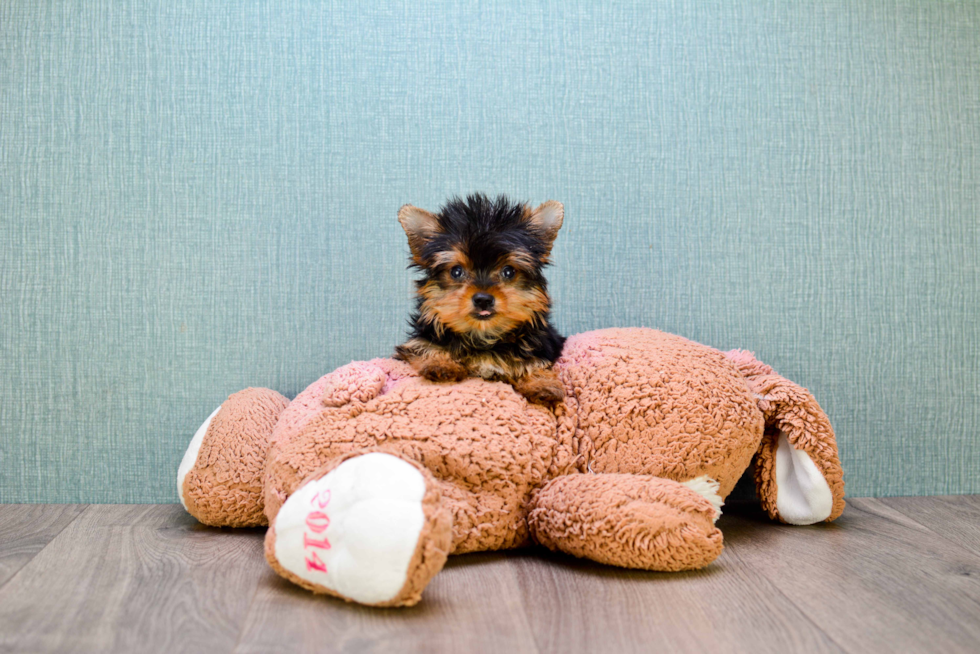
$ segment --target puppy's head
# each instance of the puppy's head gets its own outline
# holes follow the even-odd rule
[[[493,339],[525,323],[535,323],[547,315],[551,304],[542,270],[548,264],[552,246],[563,221],[563,205],[554,201],[545,202],[536,208],[510,201],[503,196],[491,199],[481,194],[474,194],[465,199],[453,198],[436,214],[408,205],[402,206],[397,217],[408,237],[412,265],[425,275],[417,283],[420,300],[420,319],[439,329],[448,328],[457,333]]]

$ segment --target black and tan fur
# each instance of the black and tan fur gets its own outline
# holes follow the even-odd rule
[[[396,348],[396,358],[407,361],[426,379],[442,382],[457,381],[469,376],[511,383],[516,390],[533,402],[549,404],[563,400],[563,388],[552,366],[561,351],[564,340],[548,322],[551,303],[542,269],[548,265],[551,249],[563,220],[563,206],[551,200],[534,209],[524,204],[510,202],[503,195],[493,200],[479,193],[463,199],[452,198],[437,215],[407,204],[399,212],[399,220],[408,237],[412,266],[424,275],[417,282],[417,306],[410,320],[412,329],[409,340]]]

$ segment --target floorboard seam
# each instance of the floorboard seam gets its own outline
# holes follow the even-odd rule
[[[791,605],[818,631],[825,636],[830,643],[837,647],[839,651],[847,653],[852,651],[844,647],[838,642],[819,624],[808,615],[804,608],[798,605],[781,590],[764,571],[757,568],[744,560],[737,552],[737,547],[730,545],[725,545],[726,549],[732,551],[746,569],[754,570],[764,578],[766,582],[773,592],[784,599],[784,601]]]
[[[262,577],[260,576],[256,583],[251,597],[245,612],[237,639],[230,651],[232,654],[238,650],[241,644],[244,635],[249,625],[249,620],[252,614],[252,610],[254,603],[262,582]]]
[[[24,562],[19,568],[2,583],[0,583],[0,592],[14,579],[41,553],[66,529],[76,521],[81,516],[87,512],[92,505],[87,503],[84,509],[80,511],[49,539],[45,545]]]
[[[863,499],[872,499],[880,502],[885,506],[901,514],[927,531],[932,535],[951,545],[975,558],[980,559],[980,553],[977,552],[959,543],[944,536],[927,525],[918,520],[913,516],[893,505],[883,501],[889,498],[860,498]]]
[[[518,590],[518,599],[520,603],[521,611],[521,617],[527,631],[530,635],[534,647],[534,651],[539,654],[543,651],[541,645],[538,641],[537,635],[529,619],[527,606],[525,602],[524,593],[522,592],[520,580],[518,572],[518,565],[508,551],[507,561],[508,568],[514,583]]]

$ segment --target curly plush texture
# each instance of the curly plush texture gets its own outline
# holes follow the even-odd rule
[[[319,467],[351,453],[384,452],[421,465],[432,474],[453,517],[453,553],[515,547],[529,541],[524,509],[529,493],[546,479],[551,468],[572,457],[554,440],[555,418],[548,410],[528,403],[507,384],[472,379],[456,384],[435,384],[418,377],[407,363],[384,359],[359,364],[361,372],[371,379],[382,373],[392,383],[379,386],[379,394],[365,402],[354,400],[342,406],[317,406],[315,415],[303,420],[284,414],[272,437],[273,444],[268,457],[265,508],[270,523],[285,500]],[[313,396],[324,394],[319,389],[333,388],[334,378],[330,375],[314,385]],[[305,405],[317,403],[304,393],[296,399]]]
[[[322,378],[296,398],[274,430],[268,463],[265,508],[270,523],[286,498],[319,466],[351,452],[383,451],[418,463],[433,473],[453,514],[453,553],[522,546],[528,542],[527,509],[530,493],[551,479],[573,470],[648,475],[683,481],[706,475],[718,481],[722,498],[728,494],[756,451],[764,428],[763,417],[742,374],[722,353],[685,339],[653,330],[611,329],[570,337],[556,367],[570,401],[555,414],[526,401],[505,384],[472,379],[456,384],[434,384],[419,377],[407,364],[385,358],[349,364]]]
[[[646,475],[620,474],[584,475],[580,474],[555,479],[535,494],[528,521],[536,541],[551,549],[615,566],[650,570],[675,571],[701,568],[713,561],[722,552],[722,533],[713,525],[718,513],[708,500],[696,492],[674,481]]]
[[[449,553],[513,548],[536,542],[570,554],[620,566],[667,571],[704,567],[722,552],[722,536],[714,525],[720,504],[755,458],[755,481],[764,508],[779,521],[776,444],[785,441],[803,461],[827,513],[790,503],[799,524],[838,517],[844,506],[843,479],[831,425],[811,394],[743,351],[722,352],[671,334],[643,328],[599,330],[570,337],[555,365],[566,399],[551,409],[529,403],[508,385],[473,378],[449,385],[422,380],[409,365],[389,358],[350,363],[316,381],[287,405],[281,395],[250,389],[229,399],[213,419],[196,468],[185,482],[190,511],[208,524],[271,524],[290,495],[351,457],[377,452],[396,456],[424,473],[426,488],[425,528],[403,589],[385,605],[413,604]],[[317,592],[331,592],[282,569],[274,557],[275,531],[266,538],[269,562],[280,574]]]
[[[808,390],[779,375],[769,366],[757,360],[752,353],[742,350],[733,350],[725,354],[736,365],[749,384],[763,414],[767,427],[756,457],[755,476],[758,496],[763,507],[772,519],[784,521],[777,508],[777,486],[775,468],[775,453],[780,432],[785,434],[794,449],[806,452],[825,478],[833,496],[833,507],[826,521],[831,521],[840,516],[845,507],[843,471],[839,461],[835,436],[828,418]]]
[[[686,339],[654,330],[636,329],[607,329],[571,336],[556,367],[565,386],[567,411],[559,419],[559,431],[574,443],[580,458],[579,470],[600,473],[624,472],[656,476],[682,481],[705,475],[719,482],[722,499],[728,495],[754,455],[763,432],[764,418],[743,375],[723,353]]]
[[[263,526],[268,524],[263,510],[264,472],[272,432],[289,403],[289,399],[270,389],[249,388],[229,396],[212,420],[204,437],[194,466],[184,479],[182,495],[188,511],[202,523],[214,526],[245,527]]]

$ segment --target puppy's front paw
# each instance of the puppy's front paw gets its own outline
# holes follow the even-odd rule
[[[534,372],[519,380],[514,384],[514,388],[530,402],[538,404],[553,405],[561,402],[564,398],[564,389],[558,376],[553,369],[549,369]]]
[[[537,404],[552,405],[561,402],[564,398],[564,389],[559,385],[543,385],[534,389],[522,389],[521,394],[529,401]]]
[[[448,358],[432,358],[422,362],[418,369],[419,374],[427,380],[435,382],[456,382],[465,379],[468,375],[466,368],[460,364]]]

